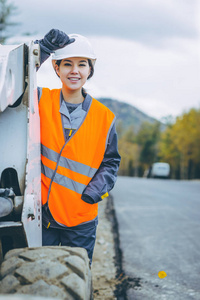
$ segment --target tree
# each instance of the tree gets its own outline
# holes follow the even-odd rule
[[[141,127],[137,135],[137,142],[140,148],[140,162],[143,166],[144,169],[148,168],[149,164],[150,165],[157,160],[158,156],[158,143],[160,136],[160,123],[156,122],[152,124],[147,122],[144,122],[141,126]]]
[[[139,157],[138,150],[138,146],[135,141],[135,136],[134,129],[131,125],[126,132],[125,130],[123,136],[121,132],[118,145],[119,152],[121,156],[121,160],[119,172],[120,175],[133,176],[138,176],[138,155]]]
[[[187,179],[193,177],[192,173],[194,172],[195,165],[200,162],[200,110],[191,109],[189,112],[184,114],[180,117],[178,117],[176,122],[173,127],[174,138],[174,142],[180,153],[181,162],[181,179]]]
[[[168,126],[168,127],[161,137],[160,147],[160,157],[171,165],[173,172],[173,177],[178,178],[184,179],[199,178],[200,174],[200,114],[200,110],[192,109],[187,113],[185,113],[181,116],[177,117],[175,124]]]
[[[180,178],[180,153],[177,147],[174,142],[173,127],[172,125],[169,125],[167,129],[161,134],[161,139],[159,145],[159,155],[161,159],[162,160],[170,164],[171,168],[171,174],[172,178]]]
[[[8,2],[8,0],[0,0],[0,44],[4,44],[7,38],[11,36],[8,33],[8,28],[17,24],[17,23],[10,22],[10,19],[16,11],[17,10],[16,6],[12,3]]]
[[[121,160],[119,172],[120,175],[135,176],[142,176],[145,169],[149,167],[152,163],[156,161],[158,157],[158,143],[160,136],[160,122],[151,123],[145,122],[141,126],[139,132],[136,134],[134,129],[131,125],[122,135],[122,130],[120,130],[120,134],[118,147],[119,147],[119,152],[121,156]],[[122,123],[118,130],[122,128]]]

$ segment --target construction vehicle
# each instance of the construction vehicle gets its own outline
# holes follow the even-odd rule
[[[41,191],[40,148],[40,121],[38,107],[36,70],[40,62],[40,50],[38,45],[32,42],[28,44],[14,45],[0,45],[0,258],[1,262],[0,281],[0,299],[7,299],[7,295],[32,295],[30,299],[35,296],[58,299],[80,299],[85,300],[92,299],[91,271],[86,250],[82,248],[75,248],[60,246],[42,247]]]

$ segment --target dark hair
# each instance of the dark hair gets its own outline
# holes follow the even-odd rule
[[[94,72],[94,67],[92,63],[91,59],[88,59],[88,62],[91,69],[91,71],[87,79],[89,79],[93,76]]]
[[[94,72],[94,67],[92,63],[91,59],[88,59],[89,66],[91,69],[91,71],[87,79],[89,79],[93,76]],[[59,67],[61,63],[62,60],[56,60],[55,64]],[[55,71],[58,77],[59,77],[59,76],[56,71]]]

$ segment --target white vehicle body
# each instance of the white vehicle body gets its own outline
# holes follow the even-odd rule
[[[151,173],[151,177],[154,178],[156,177],[169,178],[170,174],[170,165],[167,163],[161,162],[157,162],[152,165]]]
[[[14,247],[29,246],[29,247],[40,246],[42,242],[41,227],[41,186],[40,149],[40,124],[38,106],[36,72],[36,67],[39,63],[39,47],[32,42],[28,46],[24,44],[11,46],[4,46],[0,45],[0,187],[1,193],[0,197],[1,203],[0,234],[0,238],[6,236],[11,239]],[[12,210],[9,216],[4,218],[3,206],[8,199],[12,200],[11,205]],[[4,189],[9,189],[15,193],[11,197],[1,196]]]
[[[40,123],[37,92],[36,69],[39,63],[39,46],[32,42],[28,45],[0,46],[0,266],[0,299],[51,299],[55,299],[89,300],[93,299],[92,292],[92,276],[87,252],[84,248],[62,246],[42,247],[41,193],[41,163],[40,140]],[[25,297],[21,298],[23,293]]]

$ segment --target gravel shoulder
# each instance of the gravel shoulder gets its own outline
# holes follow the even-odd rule
[[[110,300],[117,299],[114,294],[116,287],[117,282],[116,277],[116,272],[117,272],[115,264],[115,252],[114,239],[112,229],[112,223],[108,219],[106,215],[107,206],[107,202],[110,199],[108,198],[103,200],[103,201],[99,203],[99,223],[97,229],[97,236],[93,259],[92,267],[93,287],[94,300]]]

